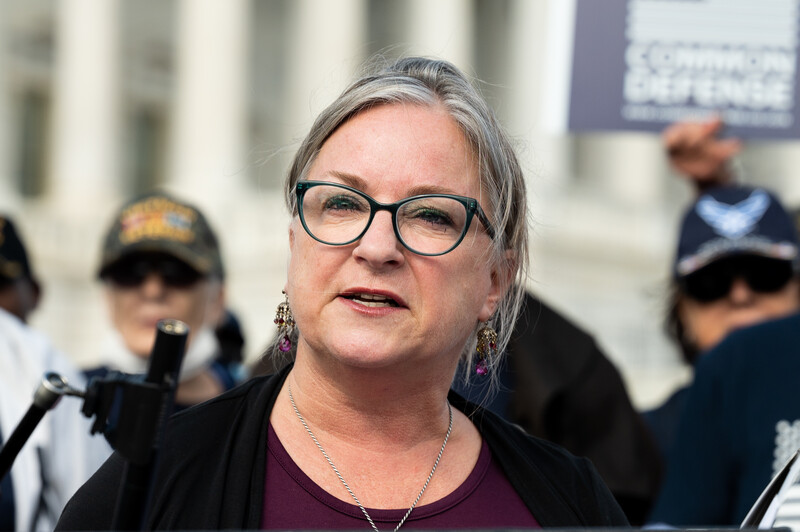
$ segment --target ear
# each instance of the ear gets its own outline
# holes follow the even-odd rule
[[[490,274],[491,276],[491,285],[485,301],[478,316],[479,321],[486,322],[493,316],[500,302],[512,286],[517,268],[517,260],[516,253],[512,250],[506,250],[503,259],[495,262],[492,266]]]

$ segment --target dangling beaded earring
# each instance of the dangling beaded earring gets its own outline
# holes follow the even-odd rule
[[[487,324],[480,329],[477,334],[477,344],[476,348],[478,359],[475,369],[476,374],[482,376],[488,374],[490,362],[497,355],[497,333],[492,327]]]
[[[293,331],[295,323],[288,300],[288,296],[284,290],[282,292],[286,300],[279,304],[276,311],[276,315],[274,322],[278,327],[280,338],[278,344],[278,349],[282,352],[286,352],[290,351],[292,347],[291,334]]]

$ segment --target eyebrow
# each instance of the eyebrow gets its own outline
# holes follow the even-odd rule
[[[407,197],[428,194],[440,194],[461,195],[448,188],[430,184],[425,184],[412,187],[408,192]],[[366,193],[367,181],[356,175],[344,172],[336,171],[331,171],[329,174],[333,177],[340,180],[345,184]]]
[[[353,174],[337,171],[332,171],[328,173],[335,178],[341,180],[344,184],[362,191],[366,186],[366,181],[358,176]]]

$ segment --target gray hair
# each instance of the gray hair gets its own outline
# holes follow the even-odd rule
[[[528,233],[526,191],[523,173],[509,138],[484,99],[461,71],[449,62],[419,57],[407,57],[380,68],[373,67],[352,84],[318,116],[296,154],[285,183],[285,199],[292,215],[297,215],[295,184],[306,176],[326,140],[343,124],[360,112],[384,104],[403,103],[443,107],[456,122],[468,141],[478,161],[482,190],[487,191],[489,207],[487,213],[496,231],[490,259],[503,271],[511,272],[509,289],[500,302],[490,324],[498,331],[497,351],[500,355],[505,351],[523,300],[528,261]],[[466,380],[474,363],[476,339],[473,333],[462,354]],[[490,369],[498,366],[499,359],[489,361]]]

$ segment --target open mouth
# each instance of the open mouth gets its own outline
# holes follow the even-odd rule
[[[399,307],[398,303],[393,299],[389,297],[376,294],[357,293],[353,294],[347,294],[342,297],[368,307]]]

